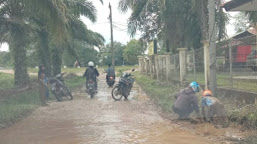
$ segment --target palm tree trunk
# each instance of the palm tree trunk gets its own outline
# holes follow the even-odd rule
[[[52,62],[53,68],[53,74],[54,76],[61,73],[62,61],[63,50],[58,48],[54,48],[52,52],[52,56],[53,64]]]
[[[10,47],[13,55],[14,61],[14,83],[15,87],[27,86],[29,83],[29,78],[27,70],[26,56],[25,41],[25,37],[24,32],[21,27],[17,26],[16,28],[11,31],[12,39],[12,43],[10,43]]]
[[[46,69],[46,73],[48,77],[53,75],[52,74],[51,62],[52,64],[50,51],[49,44],[48,33],[46,31],[42,30],[39,34],[40,39],[39,46],[38,54],[40,62],[40,63],[44,65]]]

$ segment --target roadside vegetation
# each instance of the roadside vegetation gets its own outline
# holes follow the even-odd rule
[[[10,89],[13,88],[14,82],[14,76],[12,74],[8,74],[2,73],[0,71],[0,90]]]
[[[147,76],[136,73],[136,81],[141,87],[151,98],[153,100],[162,108],[164,112],[172,112],[172,106],[175,100],[174,95],[182,88],[178,85],[173,84],[175,83],[169,83],[165,82],[163,83],[155,80]],[[223,102],[224,103],[228,113],[229,120],[232,122],[238,123],[238,124],[242,125],[244,129],[252,129],[256,130],[257,128],[257,113],[256,109],[257,109],[256,105],[246,105],[239,101],[234,101],[225,97],[226,96],[219,95],[219,97]],[[199,99],[200,101],[200,94],[198,94]]]
[[[7,127],[20,120],[28,115],[35,109],[39,107],[40,107],[39,93],[37,87],[36,87],[32,89],[34,90],[30,90],[20,93],[16,94],[0,99],[0,128]],[[73,89],[83,85],[85,80],[80,76],[78,76],[74,74],[67,74],[67,77],[65,77],[65,81],[67,85],[70,89]],[[52,94],[50,97],[51,100],[55,100]],[[13,75],[12,75],[8,78],[12,79]]]
[[[256,90],[257,85],[257,81],[256,80],[248,79],[250,80],[238,79],[234,78],[239,76],[241,75],[233,75],[233,81],[231,81],[230,75],[224,73],[220,73],[218,74],[217,75],[217,85],[218,87],[234,89],[239,90],[252,92],[256,92],[257,94],[257,88]],[[205,84],[204,73],[197,73],[194,77],[194,75],[190,73],[188,74],[187,75],[187,81],[196,81],[201,84]]]
[[[163,84],[147,76],[136,73],[136,81],[142,88],[151,98],[153,100],[166,112],[170,112],[173,110],[171,109],[175,99],[174,96],[178,91],[179,90],[179,86],[177,85],[168,85],[163,83]]]

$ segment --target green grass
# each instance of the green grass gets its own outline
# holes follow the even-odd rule
[[[0,71],[0,90],[4,90],[8,89],[13,88],[14,80],[14,76],[12,74],[8,74],[2,73]]]
[[[248,137],[237,144],[256,144],[257,142],[257,136],[255,135],[256,136],[252,136]]]
[[[34,109],[38,107],[40,104],[38,88],[34,90],[30,91],[15,95],[12,95],[7,98],[8,99],[2,100],[0,102],[0,124],[4,124],[9,125],[13,123],[22,118],[28,114]]]
[[[71,73],[76,73],[85,71],[85,68],[62,68],[62,72]],[[35,68],[29,68],[28,71],[30,73],[38,73],[39,70]]]
[[[173,85],[161,84],[149,77],[136,73],[136,76],[135,76],[137,84],[139,84],[142,88],[158,105],[162,107],[163,110],[167,112],[171,112],[171,109],[175,99],[174,96],[179,90],[179,86]]]
[[[232,83],[229,74],[220,73],[218,74],[217,75],[217,83],[218,87],[234,89],[239,90],[251,92],[253,92],[257,93],[257,88],[256,90],[257,84],[257,82],[252,80],[243,80],[233,79]],[[197,73],[194,79],[194,75],[190,73],[188,74],[187,75],[186,79],[188,82],[192,81],[196,81],[201,84],[205,84],[204,73]]]
[[[84,84],[86,80],[86,79],[81,76],[73,75],[72,73],[72,78],[67,78],[69,79],[65,80],[65,82],[68,87],[68,88],[73,89],[78,87]]]
[[[37,87],[35,89],[14,95],[11,95],[6,98],[7,99],[1,100],[0,101],[0,124],[4,124],[4,125],[8,126],[25,117],[29,114],[35,109],[40,106],[39,92]],[[69,89],[73,89],[78,87],[82,85],[83,84],[85,80],[82,77],[74,75],[71,74],[65,81]],[[51,96],[52,98],[50,99],[53,99],[53,96]]]

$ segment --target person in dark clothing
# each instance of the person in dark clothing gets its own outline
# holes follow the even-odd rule
[[[110,76],[114,77],[115,80],[115,71],[113,67],[112,68],[111,64],[107,65],[109,66],[107,70],[106,71],[107,75],[106,76],[106,81],[108,81],[109,77],[112,77]]]
[[[44,77],[43,82],[44,80],[44,82],[47,86],[45,90],[45,95],[47,99],[49,98],[49,94],[48,83],[48,78],[46,74],[45,67],[46,66],[43,65],[39,66],[38,76],[38,80],[40,80],[43,73]]]
[[[42,106],[46,106],[47,105],[46,102],[46,92],[47,84],[44,82],[45,76],[44,72],[43,74],[42,72],[39,76],[39,93],[41,104]]]
[[[99,75],[99,73],[97,69],[95,68],[94,67],[94,63],[90,61],[88,64],[89,67],[87,68],[83,76],[84,77],[86,77],[86,89],[87,87],[88,89],[87,84],[89,80],[93,80],[95,83],[96,91],[97,89],[97,79],[96,79]]]
[[[39,66],[38,77],[38,81],[41,77],[41,74],[46,74],[45,70],[45,66],[41,65]]]
[[[179,115],[179,119],[187,119],[191,113],[195,111],[200,118],[199,112],[198,99],[196,95],[195,94],[200,91],[199,90],[200,88],[198,83],[194,82],[192,82],[188,87],[180,91],[180,93],[176,94],[175,97],[176,100],[173,106],[173,111]]]

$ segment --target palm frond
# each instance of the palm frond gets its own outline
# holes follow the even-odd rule
[[[93,6],[93,2],[89,1],[81,0],[65,0],[65,3],[69,9],[69,14],[74,15],[77,17],[80,17],[78,16],[82,15],[88,18],[93,22],[97,21],[96,20],[96,9],[94,5]]]

